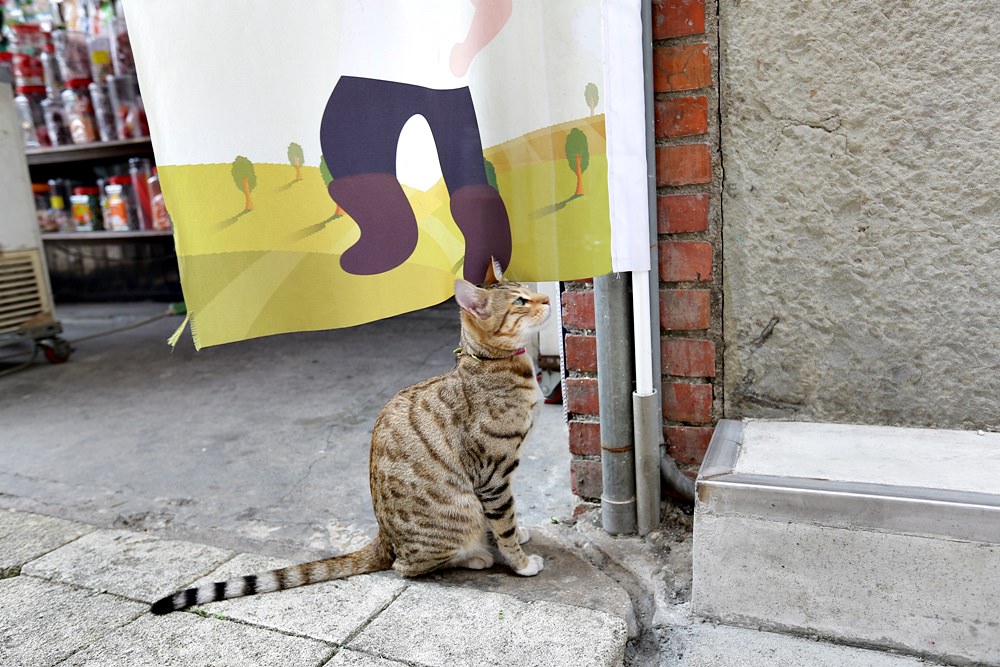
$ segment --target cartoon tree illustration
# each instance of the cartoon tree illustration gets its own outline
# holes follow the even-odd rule
[[[499,192],[498,182],[497,182],[495,166],[488,160],[484,159],[484,165],[488,184]]]
[[[325,160],[325,156],[321,155],[319,167],[320,173],[328,190],[333,178],[328,166]],[[345,212],[337,202],[337,207],[333,217],[337,217],[345,214]]]
[[[243,156],[237,156],[232,163],[231,173],[236,187],[242,191],[245,197],[245,211],[253,210],[253,205],[250,193],[256,186],[256,177],[253,163],[247,158]]]
[[[593,116],[599,100],[598,87],[593,83],[588,83],[585,88],[584,95],[586,103],[590,110],[590,115]]]
[[[301,169],[304,163],[304,153],[302,147],[297,143],[291,142],[288,147],[287,155],[290,163],[295,169],[295,181],[301,180]]]
[[[582,178],[582,173],[589,167],[589,144],[586,135],[578,129],[574,127],[569,133],[567,137],[565,146],[566,154],[570,169],[575,172],[577,179],[576,189],[574,195],[579,196],[584,194]]]

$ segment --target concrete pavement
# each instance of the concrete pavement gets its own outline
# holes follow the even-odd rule
[[[599,529],[594,512],[573,521],[562,407],[542,406],[514,484],[520,515],[533,531],[527,550],[544,555],[547,568],[535,578],[518,578],[501,566],[485,572],[453,571],[407,581],[390,572],[206,606],[201,610],[154,618],[146,611],[151,600],[193,582],[356,549],[375,532],[367,488],[368,437],[378,409],[399,388],[450,368],[458,329],[455,308],[448,305],[353,329],[285,335],[194,352],[187,335],[173,352],[163,342],[181,321],[169,316],[107,336],[90,336],[158,317],[166,304],[65,305],[56,312],[76,350],[66,365],[39,364],[0,379],[0,665],[569,665],[663,665],[669,667],[793,666],[910,667],[925,663],[913,658],[778,634],[718,626],[694,618],[689,603],[691,567],[690,516],[669,510],[661,530],[644,538],[612,538]]]
[[[622,613],[631,606],[627,597],[593,567],[562,553],[551,544],[537,549],[549,558],[550,572],[534,586],[589,589],[589,603],[609,608],[609,612],[552,601],[536,589],[536,600],[449,584],[446,574],[408,581],[389,571],[272,594],[212,604],[158,618],[148,614],[148,604],[166,592],[194,583],[280,566],[288,561],[123,530],[94,528],[79,523],[24,512],[0,511],[0,569],[7,577],[0,580],[0,663],[6,666],[95,665],[165,666],[174,665],[336,666],[445,665],[621,665],[628,629]],[[514,575],[496,572],[495,576],[518,580]]]

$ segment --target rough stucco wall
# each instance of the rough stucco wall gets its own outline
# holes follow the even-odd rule
[[[854,0],[783,2],[764,0],[720,0],[720,15],[725,311],[725,415],[1000,430],[1000,45],[995,2],[975,0],[924,2]]]

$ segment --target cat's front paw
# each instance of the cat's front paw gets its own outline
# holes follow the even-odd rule
[[[516,574],[523,576],[533,576],[539,573],[544,567],[544,562],[541,556],[532,554],[528,556],[528,564],[523,568],[515,570]]]
[[[525,528],[519,525],[518,524],[517,531],[517,540],[519,544],[524,544],[530,540],[531,536],[529,531]]]

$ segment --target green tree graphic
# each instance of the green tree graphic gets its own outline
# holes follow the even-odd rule
[[[599,101],[598,87],[593,83],[588,83],[585,88],[584,95],[586,103],[590,110],[590,115],[593,116],[595,112],[595,109]]]
[[[332,175],[325,160],[325,156],[321,155],[319,167],[320,172],[325,184],[328,189],[333,179]],[[345,211],[340,206],[338,202],[336,205],[336,210],[333,216],[335,218],[345,214]]]
[[[288,147],[287,155],[290,163],[295,169],[295,181],[301,180],[301,169],[304,164],[304,153],[302,147],[297,143],[291,142]]]
[[[253,205],[250,192],[256,187],[256,177],[253,163],[247,158],[243,156],[237,156],[232,163],[231,173],[236,187],[244,193],[245,199],[245,211],[253,210]]]
[[[576,174],[577,181],[576,188],[574,195],[579,196],[585,194],[583,188],[582,175],[589,165],[589,144],[586,135],[578,129],[574,128],[568,134],[565,145],[566,156],[571,170]]]

